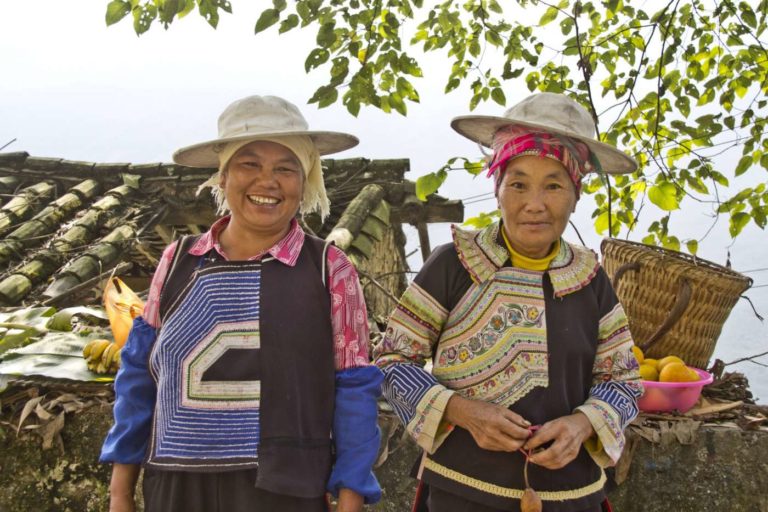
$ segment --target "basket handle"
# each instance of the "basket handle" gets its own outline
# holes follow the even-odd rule
[[[675,302],[667,317],[654,333],[643,343],[638,345],[641,350],[646,351],[654,344],[658,341],[679,321],[686,309],[690,301],[692,294],[692,288],[687,278],[681,277],[678,284],[678,289],[676,295]],[[640,270],[640,264],[636,262],[623,264],[616,272],[613,281],[614,287],[618,288],[619,283],[625,273],[630,270],[635,271]]]
[[[689,282],[686,278],[681,277],[678,286],[675,302],[668,316],[662,324],[640,347],[644,352],[648,349],[660,339],[679,321],[686,309],[690,301],[692,294],[692,289]]]
[[[619,267],[619,268],[614,275],[613,284],[614,288],[618,288],[619,283],[625,273],[630,270],[634,271],[638,271],[640,268],[640,264],[636,262],[632,262],[630,263],[626,263]]]

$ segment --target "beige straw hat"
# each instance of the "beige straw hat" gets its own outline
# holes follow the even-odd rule
[[[220,116],[218,122],[218,138],[182,148],[174,153],[173,158],[176,163],[193,167],[219,167],[218,151],[227,143],[241,140],[303,135],[310,137],[314,143],[320,155],[326,155],[346,150],[357,145],[359,141],[354,135],[338,132],[308,130],[308,124],[296,106],[280,97],[254,95],[236,101],[229,105]]]
[[[637,169],[638,164],[633,158],[612,146],[596,140],[594,122],[589,112],[576,102],[565,95],[545,92],[531,95],[507,110],[502,117],[477,115],[473,116],[460,116],[453,119],[451,123],[452,128],[462,135],[486,147],[490,147],[495,133],[501,128],[512,125],[518,126],[532,130],[570,137],[586,144],[599,161],[604,172],[615,174],[631,173]]]

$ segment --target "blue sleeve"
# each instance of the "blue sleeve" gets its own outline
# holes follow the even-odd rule
[[[385,377],[383,387],[383,394],[404,426],[408,425],[417,414],[423,412],[417,410],[418,406],[429,391],[436,387],[441,387],[435,377],[418,364],[399,362],[385,366],[382,370]]]
[[[150,435],[152,417],[156,399],[156,386],[148,368],[149,354],[156,337],[156,330],[145,322],[142,318],[138,317],[134,321],[127,340],[121,351],[121,364],[117,374],[114,386],[116,398],[113,409],[114,423],[107,435],[102,447],[100,462],[114,462],[128,464],[139,464],[144,460]]]
[[[639,413],[638,403],[637,402],[642,395],[642,389],[637,382],[629,382],[612,380],[593,385],[590,391],[590,397],[600,400],[615,410],[620,422],[619,428],[623,430],[636,418]]]
[[[374,366],[351,368],[336,372],[336,393],[333,432],[336,451],[336,460],[326,489],[337,497],[341,488],[347,488],[363,496],[366,504],[375,503],[381,499],[381,490],[372,469],[378,455],[380,440],[377,400],[381,393],[381,384],[383,376],[380,370]]]

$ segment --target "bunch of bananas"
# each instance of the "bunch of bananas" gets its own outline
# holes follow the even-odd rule
[[[120,365],[121,353],[121,348],[115,343],[106,339],[94,339],[87,343],[83,350],[83,356],[86,361],[88,369],[98,374],[116,373]]]

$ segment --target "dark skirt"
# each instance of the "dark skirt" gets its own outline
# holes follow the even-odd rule
[[[146,512],[269,512],[273,511],[290,512],[329,512],[329,506],[326,497],[312,498],[300,498],[272,493],[255,487],[256,469],[213,473],[198,473],[144,469],[143,492]]]

